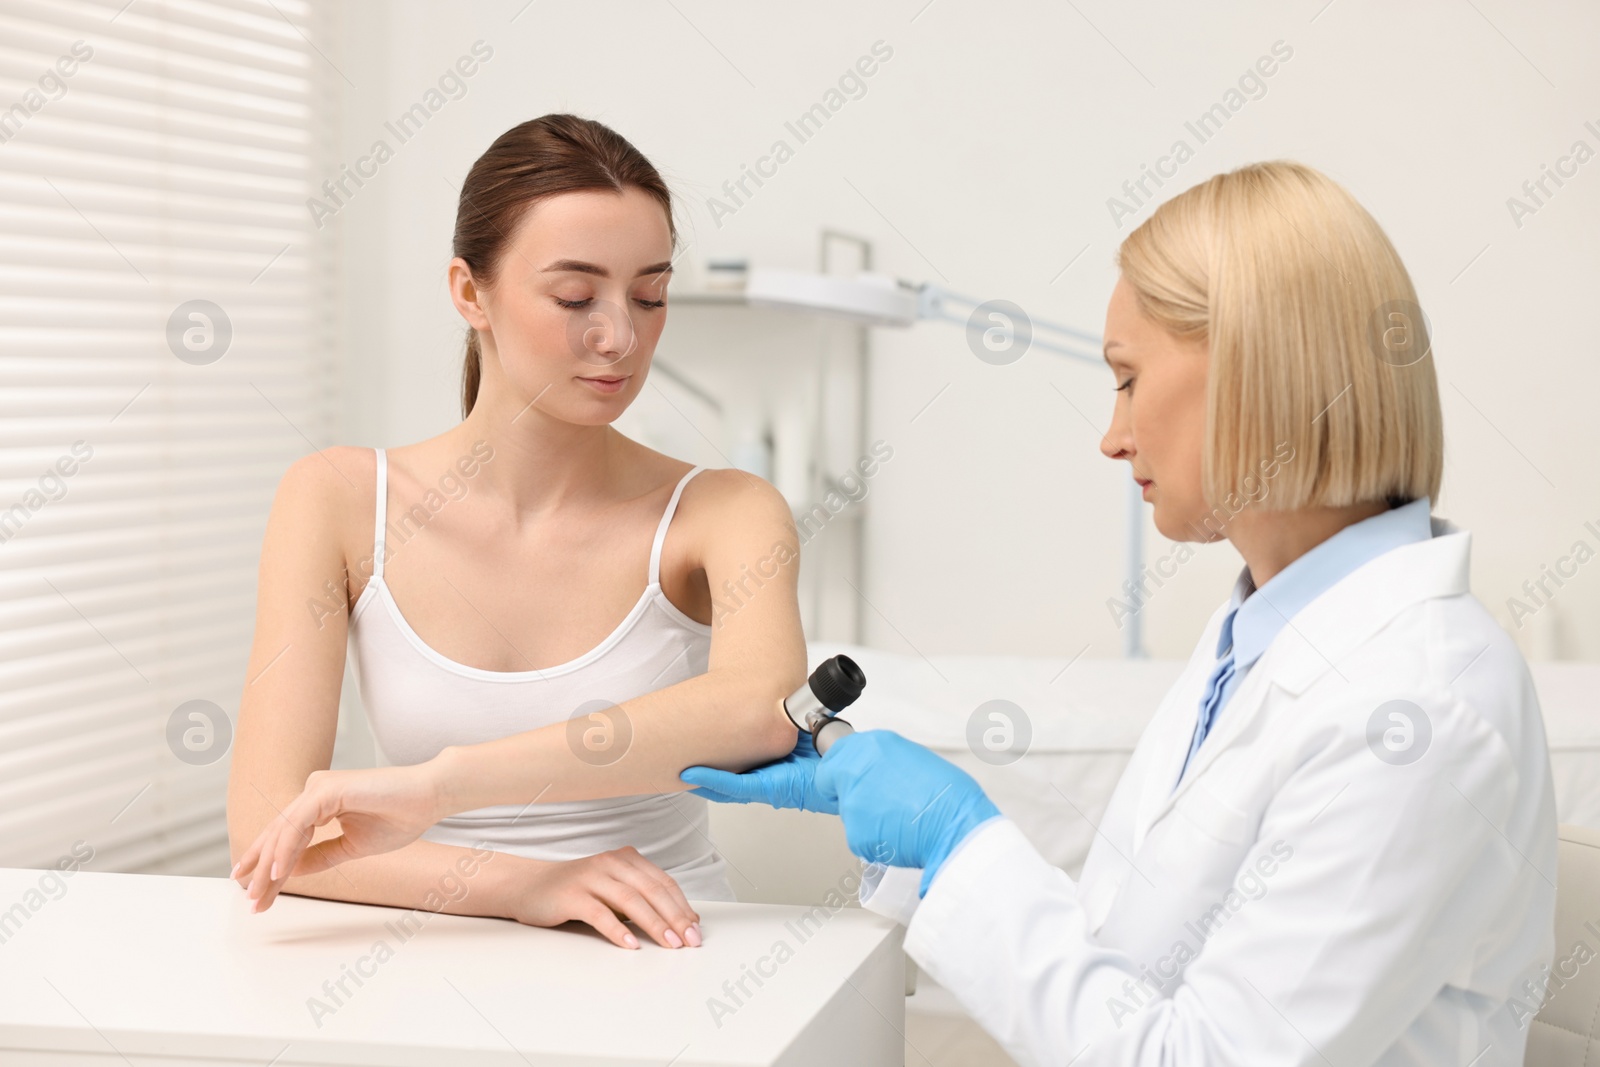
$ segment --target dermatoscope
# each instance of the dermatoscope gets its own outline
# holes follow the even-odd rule
[[[782,702],[785,711],[795,726],[810,733],[818,756],[823,755],[838,738],[854,732],[852,724],[835,716],[855,701],[863,691],[865,683],[864,671],[852,660],[843,654],[826,659],[810,675],[807,682]]]

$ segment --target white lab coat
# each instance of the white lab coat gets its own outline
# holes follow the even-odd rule
[[[862,888],[865,906],[908,923],[905,950],[1023,1065],[1321,1065],[1520,1065],[1542,973],[1554,956],[1556,817],[1545,735],[1532,679],[1517,648],[1468,589],[1470,534],[1434,518],[1432,539],[1391,550],[1351,573],[1292,618],[1238,685],[1176,793],[1171,790],[1189,745],[1225,609],[1214,613],[1185,670],[1159,707],[1108,803],[1078,882],[1040,856],[1011,820],[994,818],[960,844],[918,904],[916,870],[871,868]],[[1368,742],[1374,711],[1393,699],[1415,705],[1410,764],[1387,762],[1382,734],[1402,722],[1380,716],[1377,740]]]

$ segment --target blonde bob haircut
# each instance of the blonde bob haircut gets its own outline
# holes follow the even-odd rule
[[[1312,168],[1290,161],[1269,161],[1218,175],[1163,204],[1121,244],[1116,261],[1143,314],[1180,339],[1209,343],[1202,492],[1213,506],[1236,494],[1266,508],[1281,510],[1382,501],[1395,505],[1425,496],[1437,501],[1443,466],[1442,416],[1427,329],[1408,273],[1379,224],[1343,187]]]

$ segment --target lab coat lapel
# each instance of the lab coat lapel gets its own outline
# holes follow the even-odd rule
[[[1297,696],[1403,610],[1419,601],[1469,592],[1470,535],[1445,520],[1433,518],[1431,540],[1400,546],[1366,563],[1312,601],[1280,631],[1234,692],[1177,790],[1170,790],[1193,735],[1180,728],[1168,730],[1175,736],[1162,739],[1163,753],[1176,752],[1175,758],[1153,761],[1154,776],[1145,782],[1144,798],[1134,838],[1136,849],[1150,829],[1191,788],[1208,766],[1261,714],[1269,693],[1275,688]],[[1214,652],[1220,610],[1201,639],[1196,654]],[[1182,696],[1196,706],[1201,695],[1196,687]],[[1193,725],[1196,707],[1191,707],[1187,719],[1171,717]],[[1204,655],[1208,668],[1215,657]]]
[[[1146,736],[1139,744],[1149,744],[1149,754],[1133,821],[1131,846],[1134,853],[1141,847],[1146,833],[1163,808],[1190,746],[1198,705],[1214,662],[1214,650],[1228,605],[1226,601],[1213,615],[1205,628],[1185,669],[1166,694],[1146,729]]]

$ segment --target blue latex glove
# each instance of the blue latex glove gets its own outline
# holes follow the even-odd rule
[[[924,896],[949,853],[978,825],[1001,813],[973,778],[964,771],[924,747],[888,730],[869,730],[843,736],[834,743],[817,765],[813,787],[819,794],[836,798],[836,808],[844,824],[849,847],[855,855],[894,865],[923,868],[918,896]]]
[[[818,811],[842,816],[850,851],[867,861],[924,869],[919,892],[924,896],[940,866],[959,842],[980,823],[1000,813],[971,776],[925,748],[891,731],[872,730],[840,736],[824,757],[817,757],[810,733],[801,730],[794,750],[782,759],[742,774],[700,766],[686,768],[679,778],[698,787],[690,792],[714,801],[736,803],[761,802],[776,807]]]
[[[703,766],[690,766],[679,775],[682,781],[700,787],[689,791],[694,795],[725,803],[762,802],[776,808],[792,808],[838,815],[837,797],[819,793],[815,787],[816,769],[821,763],[809,731],[799,730],[797,743],[792,751],[784,758],[743,773],[734,773]]]

